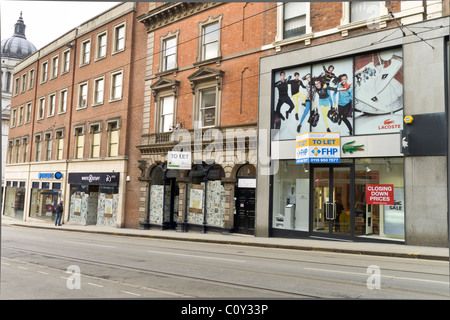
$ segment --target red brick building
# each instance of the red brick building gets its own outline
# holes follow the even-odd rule
[[[54,220],[53,207],[57,201],[65,200],[64,222],[117,226],[137,226],[137,218],[133,218],[133,210],[137,213],[136,199],[133,194],[137,165],[137,153],[135,147],[139,142],[140,133],[135,123],[141,119],[143,103],[143,67],[145,63],[145,44],[137,40],[146,34],[144,26],[136,21],[140,6],[133,2],[120,4],[84,23],[55,40],[18,64],[14,71],[14,86],[11,107],[12,113],[6,170],[6,189],[2,214],[28,220]]]
[[[139,220],[142,227],[212,230],[252,233],[254,228],[255,184],[259,58],[275,51],[264,48],[275,40],[277,3],[157,3],[147,12],[137,18],[147,29],[148,56],[145,79],[145,104],[143,118],[142,142],[138,147],[141,153],[141,187]],[[168,152],[178,145],[179,141],[188,142],[183,150],[192,153],[190,168],[184,170],[171,169]]]

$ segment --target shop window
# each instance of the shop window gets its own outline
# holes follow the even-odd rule
[[[71,188],[70,193],[71,194],[69,210],[69,220],[73,222],[85,225],[92,225],[96,224],[97,220],[98,201],[99,185],[77,185],[71,184]]]
[[[284,160],[279,162],[278,170],[273,179],[273,193],[272,197],[273,201],[272,228],[305,231],[309,231],[309,183],[310,179],[309,168],[307,164],[303,165],[297,165],[294,160]]]
[[[42,182],[41,189],[39,186],[39,182],[33,182],[32,185],[31,195],[30,214],[29,212],[30,217],[50,221],[55,220],[56,214],[55,208],[61,196],[60,190],[50,189],[50,182]]]
[[[405,220],[404,201],[404,158],[368,159],[357,159],[355,169],[355,236],[375,238],[390,238],[404,240],[404,224]],[[389,199],[391,204],[381,204]],[[371,186],[370,190],[367,186]]]
[[[97,212],[97,225],[104,225],[114,227],[116,226],[118,211],[119,194],[117,186],[105,186],[101,185],[99,188]]]
[[[169,217],[164,217],[164,206],[163,208],[164,200],[164,170],[159,166],[154,167],[150,173],[151,181],[150,187],[149,210],[149,223],[157,224],[162,225],[163,221],[167,219]]]
[[[21,187],[17,187],[17,180],[11,188],[7,183],[5,194],[4,210],[3,215],[19,219],[23,219],[25,200],[25,188]]]
[[[225,177],[225,173],[222,167],[218,165],[208,166],[210,165],[195,165],[189,173],[189,182],[187,192],[187,202],[188,206],[187,219],[188,223],[197,224],[197,225],[205,223],[210,226],[224,227],[225,193],[225,189],[221,180],[221,179]]]

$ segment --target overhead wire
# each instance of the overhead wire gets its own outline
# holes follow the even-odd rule
[[[337,52],[321,57],[321,60],[325,60],[359,51],[362,49],[368,49],[373,46],[396,40],[413,35],[419,38],[419,42],[425,41],[423,38],[419,37],[419,34],[430,32],[442,28],[449,27],[449,25],[445,26],[440,25],[436,27],[427,27],[426,30],[417,33],[415,32],[410,35],[403,35],[392,39],[384,40],[393,34],[394,34],[397,29],[380,40],[379,41],[364,45],[354,48]],[[258,78],[263,75],[272,73],[272,70],[267,72],[259,73],[234,80],[223,82],[221,87],[244,80]],[[161,51],[153,53],[121,65],[121,67],[125,67],[160,53]],[[259,14],[278,8],[280,5],[257,13],[250,17],[254,17]],[[199,38],[203,36],[198,36],[181,43],[176,47]],[[144,107],[144,104],[141,104],[133,106],[128,106],[127,108],[131,109]],[[241,19],[221,28],[225,28],[243,21],[245,19]],[[83,120],[87,120],[98,119],[98,115],[95,116],[83,118]],[[119,111],[114,111],[101,113],[102,116],[116,113]],[[81,81],[82,82],[92,80],[98,77],[97,75]],[[117,67],[111,69],[108,71],[103,71],[102,74],[117,70]],[[177,96],[179,97],[186,95],[192,95],[192,92],[188,92]],[[72,92],[75,83],[71,83]],[[251,18],[246,16],[245,20]],[[62,123],[59,125],[63,125],[66,123]]]

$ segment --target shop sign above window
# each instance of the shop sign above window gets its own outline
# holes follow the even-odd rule
[[[110,185],[119,186],[119,181],[120,173],[111,172],[113,173],[69,173],[68,180],[69,184],[92,185]]]

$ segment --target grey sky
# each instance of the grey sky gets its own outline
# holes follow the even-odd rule
[[[14,25],[18,19],[21,11],[26,27],[26,37],[30,41],[39,49],[53,41],[67,32],[100,13],[124,1],[108,2],[92,1],[16,1],[0,0],[1,20],[1,39],[3,40],[12,36],[14,32]]]

